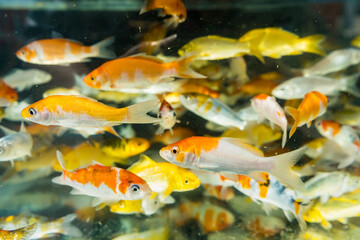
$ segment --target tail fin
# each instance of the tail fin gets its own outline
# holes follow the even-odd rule
[[[107,59],[111,59],[116,58],[116,56],[113,50],[114,49],[109,49],[109,46],[114,43],[115,37],[109,37],[91,46],[92,49],[94,54],[94,57],[104,58]]]
[[[148,11],[156,8],[155,4],[154,6],[154,1],[152,0],[146,0],[141,9],[139,15],[140,15]]]
[[[325,55],[326,54],[322,49],[319,44],[325,40],[325,36],[320,34],[315,34],[317,35],[312,35],[307,37],[301,38],[298,41],[296,45],[297,49],[298,50],[304,52],[308,52],[321,55]]]
[[[283,129],[282,143],[282,147],[283,149],[286,143],[287,137],[287,126]]]
[[[68,236],[75,237],[82,237],[83,234],[82,233],[79,229],[71,224],[71,222],[78,216],[75,214],[70,214],[56,221],[59,223],[60,223],[60,232]]]
[[[124,123],[137,123],[141,124],[146,123],[154,123],[162,121],[160,120],[162,119],[155,118],[148,115],[147,114],[150,110],[156,107],[160,102],[158,99],[153,99],[155,100],[151,100],[144,102],[138,103],[127,107],[127,118],[122,121]]]
[[[177,71],[177,73],[178,77],[187,78],[205,78],[207,77],[203,75],[198,73],[190,68],[190,66],[189,66],[192,61],[195,60],[195,56],[191,55],[192,56],[185,56],[180,58],[180,59],[166,64],[169,68],[174,67]]]
[[[296,130],[296,129],[298,125],[299,118],[299,114],[298,110],[292,107],[288,106],[286,106],[285,109],[285,111],[291,115],[294,119],[295,121],[290,131],[289,138],[290,139]]]
[[[340,90],[342,90],[346,92],[350,93],[356,97],[360,97],[360,92],[358,89],[357,83],[360,76],[360,73],[355,73],[355,74],[341,78],[340,82],[341,82],[340,86],[344,88]]]
[[[19,238],[24,239],[30,239],[30,237],[34,234],[37,229],[37,223],[33,223],[33,224],[27,226],[16,230],[10,231],[8,232],[11,232],[11,236],[7,236],[10,238],[6,238],[8,237],[4,236],[4,239],[17,239],[16,236],[22,236]]]
[[[277,178],[285,185],[291,186],[297,190],[303,191],[305,190],[305,186],[304,184],[294,171],[291,170],[291,168],[304,154],[308,148],[306,146],[301,148],[287,153],[272,157],[274,160],[274,166],[270,173],[271,174]]]

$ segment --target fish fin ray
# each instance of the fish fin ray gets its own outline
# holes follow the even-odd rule
[[[193,60],[195,60],[195,56],[191,55],[186,55],[177,60],[166,64],[169,68],[174,67],[176,68],[178,77],[187,78],[207,78],[207,77],[201,74],[196,72],[195,70],[191,69],[190,65]]]
[[[116,56],[113,50],[114,49],[109,49],[109,46],[113,44],[115,40],[115,37],[113,36],[111,37],[109,37],[91,46],[91,48],[95,54],[94,58],[95,57],[108,59],[112,59],[117,57]]]
[[[286,126],[283,130],[282,143],[282,148],[284,148],[287,140],[287,128]]]
[[[308,52],[320,55],[324,55],[326,54],[322,48],[320,46],[321,43],[325,40],[325,36],[320,34],[315,34],[317,35],[313,35],[298,39],[298,41],[296,45],[298,50],[304,52]]]
[[[83,233],[76,227],[71,224],[71,222],[78,216],[75,214],[69,214],[59,220],[61,224],[61,233],[73,237],[82,237]]]
[[[290,131],[289,138],[290,139],[296,130],[297,129],[299,114],[298,110],[294,108],[289,106],[285,106],[285,111],[293,117],[295,121]]]
[[[249,144],[245,143],[241,140],[237,138],[233,138],[223,137],[220,139],[223,141],[225,141],[236,146],[238,146],[249,151],[254,154],[258,156],[259,156],[263,157],[264,155],[262,151]]]
[[[150,110],[156,107],[160,102],[158,99],[153,99],[155,100],[151,100],[144,102],[138,103],[127,107],[127,114],[128,116],[122,121],[120,122],[125,123],[140,123],[138,124],[145,123],[154,123],[162,121],[160,120],[162,119],[155,118],[148,115],[147,114]]]

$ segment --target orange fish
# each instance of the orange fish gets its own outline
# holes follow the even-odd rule
[[[159,41],[165,38],[167,32],[167,28],[161,23],[158,23],[151,25],[148,31],[142,36],[142,41],[143,43],[150,42],[155,43],[153,42]],[[147,54],[147,55],[151,55],[157,51],[160,45],[158,44],[143,44],[140,48],[140,52],[143,52]]]
[[[216,197],[216,198],[221,200],[226,201],[233,199],[235,195],[233,189],[230,187],[218,185],[205,184],[203,185],[205,189],[206,190],[205,195],[212,196]]]
[[[155,136],[155,138],[151,141],[153,142],[157,142],[161,143],[165,145],[169,145],[170,144],[195,135],[194,131],[193,131],[190,129],[182,127],[177,127],[173,129],[173,134],[172,134],[169,132],[165,132],[164,134]]]
[[[187,12],[185,6],[181,0],[147,0],[140,12],[140,14],[141,14],[148,11],[156,9],[162,9],[159,15],[160,16],[166,16],[170,15],[171,17],[170,18],[166,20],[166,23],[171,26],[172,25],[176,26],[180,23],[184,22],[186,20],[187,16]]]
[[[81,62],[85,62],[89,60],[87,59],[92,57],[105,58],[114,58],[117,56],[110,50],[107,49],[114,41],[114,37],[110,37],[94,45],[90,46],[85,46],[81,43],[77,41],[66,39],[59,38],[57,39],[46,39],[42,40],[34,41],[28,44],[17,51],[16,56],[23,61],[36,64],[49,65],[69,65],[70,63]]]
[[[14,89],[9,86],[0,78],[0,107],[8,106],[13,102],[17,101],[18,99],[18,95],[15,89]]]
[[[73,193],[76,194],[86,195],[99,198],[100,202],[112,202],[122,200],[135,200],[142,199],[151,194],[152,192],[147,183],[141,178],[131,172],[120,168],[105,166],[98,163],[95,163],[85,168],[79,168],[73,171],[69,171],[65,169],[65,162],[61,152],[57,151],[58,160],[62,168],[62,176],[56,177],[52,180],[55,183],[70,186],[74,188]]]
[[[203,78],[205,77],[193,70],[188,66],[195,57],[187,57],[174,61],[165,64],[161,59],[155,57],[143,55],[136,55],[128,57],[116,59],[105,63],[90,73],[83,79],[86,84],[91,87],[103,90],[110,90],[125,91],[125,89],[138,88],[145,88],[155,84],[172,81],[174,77],[187,78]]]
[[[120,108],[116,108],[105,105],[93,99],[81,96],[67,95],[52,95],[32,104],[21,111],[22,117],[30,121],[44,125],[59,125],[72,128],[86,128],[90,127],[103,128],[122,124],[123,123],[152,123],[159,122],[158,119],[148,116],[146,113],[156,106],[160,102],[157,99],[135,104],[128,107]]]
[[[305,123],[309,127],[314,119],[322,115],[326,112],[328,101],[327,97],[321,93],[316,91],[306,93],[304,98],[297,109],[287,106],[285,107],[285,111],[289,113],[293,117],[295,121],[291,129],[290,133],[289,138],[293,135],[297,127],[303,126]]]
[[[188,93],[197,93],[209,96],[213,98],[218,98],[220,95],[221,94],[217,91],[213,90],[210,88],[204,85],[197,81],[198,82],[192,82],[188,81],[184,83],[177,92],[181,94]]]
[[[276,88],[280,83],[279,80],[283,78],[283,76],[276,72],[269,72],[260,75],[253,78],[247,83],[241,86],[239,90],[235,91],[235,93],[233,94],[239,93],[238,92],[251,95],[263,94],[270,95],[272,94],[272,90]]]

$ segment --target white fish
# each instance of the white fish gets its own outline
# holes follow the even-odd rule
[[[11,105],[4,109],[5,113],[4,119],[8,119],[7,120],[20,122],[24,120],[21,114],[22,109],[23,109],[30,105],[32,103],[28,102],[26,99],[20,102],[13,102]]]
[[[37,69],[28,69],[24,70],[20,69],[13,69],[10,73],[3,77],[5,83],[10,86],[10,87],[15,88],[19,91],[22,91],[30,88],[35,85],[45,84],[45,83],[49,82],[52,78],[51,74],[45,71]]]

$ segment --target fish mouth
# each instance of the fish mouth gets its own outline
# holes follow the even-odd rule
[[[170,150],[160,150],[159,153],[162,158],[170,162],[173,162],[169,159],[171,159],[170,157],[171,153]]]

